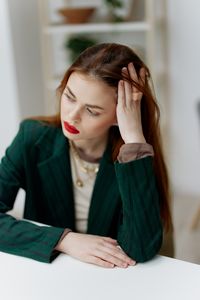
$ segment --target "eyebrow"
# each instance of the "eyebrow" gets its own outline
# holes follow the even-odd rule
[[[103,110],[105,109],[101,107],[96,105],[86,104],[85,104],[87,107],[94,108],[102,110]],[[68,91],[71,95],[73,98],[77,99],[73,92],[71,90],[67,85],[66,87]]]

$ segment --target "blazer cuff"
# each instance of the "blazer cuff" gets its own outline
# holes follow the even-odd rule
[[[124,163],[139,159],[149,156],[154,156],[154,151],[152,145],[151,145],[147,143],[129,143],[127,144],[123,144],[121,147],[117,158],[119,163]]]

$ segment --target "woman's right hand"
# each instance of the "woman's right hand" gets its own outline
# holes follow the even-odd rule
[[[69,255],[81,261],[94,264],[99,266],[108,268],[112,268],[116,266],[124,268],[128,267],[130,265],[134,265],[137,263],[127,256],[125,252],[121,249],[116,240],[112,239],[112,238],[93,235],[69,232],[56,247],[56,250],[60,251]]]

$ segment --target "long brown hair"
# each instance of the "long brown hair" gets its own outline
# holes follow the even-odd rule
[[[161,145],[161,141],[159,125],[159,119],[160,115],[159,108],[153,95],[150,82],[151,82],[151,78],[149,69],[133,50],[126,46],[114,43],[103,43],[88,48],[82,53],[66,72],[57,90],[59,97],[61,96],[66,86],[69,76],[74,72],[79,72],[83,74],[95,77],[96,79],[104,82],[108,85],[117,89],[118,83],[120,79],[126,80],[139,89],[143,94],[141,101],[141,112],[142,124],[144,136],[147,142],[152,145],[155,153],[154,166],[158,189],[160,197],[161,217],[166,228],[169,229],[171,225],[171,218],[169,204],[169,184],[166,166],[164,160],[163,153]],[[145,68],[146,72],[146,79],[144,84],[141,84],[132,80],[121,72],[122,68],[127,66],[131,61],[134,65],[135,69],[139,79],[141,79],[139,72],[141,68]],[[115,162],[120,148],[120,146],[124,143],[120,135],[118,128],[115,126],[110,129],[110,141],[112,144],[112,157]],[[60,113],[52,117],[43,118],[43,120],[56,126],[61,126]]]

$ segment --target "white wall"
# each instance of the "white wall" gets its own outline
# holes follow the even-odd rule
[[[9,9],[14,54],[15,63],[17,74],[17,82],[19,98],[20,116],[23,118],[31,115],[42,115],[44,111],[43,80],[42,77],[40,43],[39,24],[38,9],[36,0],[7,0]]]
[[[6,147],[12,139],[18,128],[19,116],[19,107],[18,94],[16,80],[16,71],[15,67],[14,60],[13,46],[11,38],[11,31],[9,19],[7,1],[5,0],[1,0],[0,15],[0,35],[1,39],[0,48],[0,91],[1,95],[0,106],[1,107],[0,112],[0,157],[2,157]]]
[[[171,180],[173,184],[175,193],[184,194],[200,195],[200,123],[197,118],[196,106],[197,100],[200,100],[200,0],[194,0],[187,1],[177,0],[168,0],[168,19],[169,41],[169,57],[170,61],[169,68],[170,92],[170,114],[168,118],[171,139],[170,152],[170,166]]]
[[[14,59],[13,42],[11,36],[11,30],[7,0],[1,0],[0,7],[0,35],[1,39],[0,48],[0,89],[1,93],[0,108],[1,106],[0,113],[0,159],[4,153],[7,146],[9,145],[17,131],[19,126],[20,117],[19,108],[19,101],[17,85],[16,69],[16,65]],[[23,199],[25,194],[21,191],[18,195],[16,203],[15,208],[12,213],[16,216],[22,216],[22,211],[24,203]]]
[[[14,137],[19,127],[20,120],[31,115],[44,114],[43,88],[40,49],[40,40],[39,35],[37,1],[33,0],[0,0],[0,35],[1,39],[0,44],[0,84],[1,98],[0,102],[1,106],[0,113],[0,159],[3,155],[5,150]],[[12,212],[15,216],[21,216],[24,203],[24,193],[21,189]]]
[[[41,61],[40,42],[37,1],[33,0],[25,1],[27,0],[0,0],[0,35],[1,39],[0,46],[0,83],[1,93],[0,128],[0,134],[1,138],[0,147],[0,157],[2,157],[5,149],[9,144],[18,129],[19,121],[22,119],[31,115],[42,115],[44,112],[44,106],[43,87]]]

